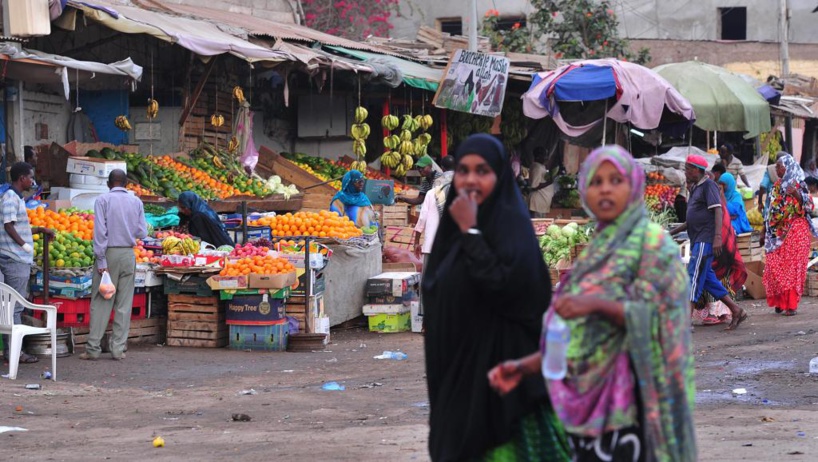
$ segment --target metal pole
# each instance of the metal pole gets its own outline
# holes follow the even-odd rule
[[[788,4],[787,0],[780,0],[780,15],[779,19],[780,39],[780,53],[782,78],[786,78],[790,74],[789,65],[788,38],[789,20]]]
[[[242,238],[242,244],[246,244],[248,240],[247,212],[247,200],[241,202],[242,226],[243,237]]]
[[[469,51],[476,52],[478,48],[477,45],[477,30],[478,24],[477,5],[476,0],[471,0],[470,19],[471,26],[469,36]]]
[[[43,232],[43,267],[42,271],[43,275],[43,304],[49,304],[49,292],[50,288],[49,286],[50,272],[49,249],[49,236]]]

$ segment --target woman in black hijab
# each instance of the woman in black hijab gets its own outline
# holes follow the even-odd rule
[[[427,377],[431,407],[429,449],[433,461],[490,460],[569,461],[567,444],[561,425],[551,409],[542,378],[532,376],[510,394],[501,397],[490,388],[487,375],[494,364],[524,355],[538,347],[542,316],[550,301],[550,282],[534,233],[527,208],[516,185],[503,145],[490,135],[480,134],[469,137],[457,148],[455,173],[423,282],[426,333],[425,342]]]

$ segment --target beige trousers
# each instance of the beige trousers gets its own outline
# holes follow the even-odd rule
[[[108,271],[116,289],[115,296],[108,300],[104,299],[99,292],[99,287],[101,276],[97,271],[97,266],[94,267],[90,320],[90,331],[85,351],[92,357],[98,357],[101,352],[101,341],[109,324],[112,308],[114,312],[113,329],[110,343],[112,355],[116,358],[120,357],[126,348],[132,310],[135,273],[135,255],[132,248],[109,248],[106,252]]]

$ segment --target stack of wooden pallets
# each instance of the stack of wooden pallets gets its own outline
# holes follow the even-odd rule
[[[229,331],[225,319],[225,309],[216,296],[200,296],[184,294],[170,295],[168,297],[167,346],[203,347],[216,348],[227,346],[228,342]]]

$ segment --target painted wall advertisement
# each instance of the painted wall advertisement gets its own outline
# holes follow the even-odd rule
[[[432,104],[438,107],[479,115],[493,117],[500,115],[503,105],[506,84],[508,79],[509,60],[505,57],[458,49],[452,55]]]

